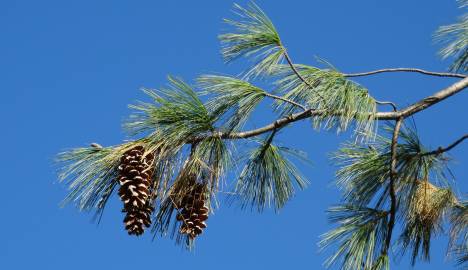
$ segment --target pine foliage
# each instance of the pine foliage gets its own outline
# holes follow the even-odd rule
[[[226,62],[229,62],[244,56],[252,58],[256,61],[255,65],[246,73],[246,77],[255,77],[263,74],[270,75],[275,67],[284,57],[284,49],[281,44],[280,38],[272,22],[260,8],[255,3],[250,3],[246,9],[236,4],[234,6],[234,13],[238,16],[237,20],[225,19],[224,21],[233,28],[233,32],[220,35],[219,38],[223,46],[222,50],[222,54]]]
[[[376,110],[376,103],[374,98],[370,96],[368,90],[362,86],[345,78],[342,74],[332,67],[329,69],[322,69],[305,65],[296,65],[295,68],[301,77],[298,77],[290,67],[286,65],[279,65],[276,69],[276,75],[281,78],[275,82],[277,88],[277,92],[284,93],[283,97],[301,104],[305,104],[309,108],[324,111],[321,115],[313,118],[314,124],[317,128],[321,126],[327,129],[335,128],[339,131],[346,131],[351,123],[356,123],[355,133],[363,135],[370,136],[374,135],[374,117]],[[283,116],[296,111],[297,108],[288,103],[277,103],[277,107]]]
[[[450,223],[450,251],[463,267],[468,261],[468,204],[459,200],[452,190],[451,175],[448,165],[450,158],[442,152],[432,151],[422,144],[414,127],[404,124],[394,149],[391,140],[395,126],[391,123],[380,129],[376,125],[376,101],[365,87],[352,80],[329,64],[324,68],[292,63],[272,22],[258,6],[252,3],[245,8],[235,4],[236,19],[224,20],[231,27],[229,31],[219,36],[222,46],[222,55],[227,63],[244,57],[256,63],[240,78],[223,75],[204,75],[199,77],[194,87],[179,78],[169,77],[168,86],[152,90],[142,89],[151,101],[129,106],[134,112],[123,125],[132,139],[122,144],[108,147],[93,146],[73,149],[59,154],[57,160],[60,167],[59,179],[69,185],[69,193],[63,203],[74,203],[82,211],[96,210],[96,216],[100,218],[107,203],[120,184],[120,196],[124,203],[126,229],[132,234],[140,235],[149,224],[155,237],[170,235],[179,243],[190,249],[206,229],[208,216],[219,206],[217,199],[224,187],[233,187],[231,197],[239,201],[242,208],[251,208],[260,212],[270,207],[278,211],[292,198],[297,188],[302,189],[309,184],[289,158],[306,159],[302,152],[275,144],[275,136],[290,123],[284,120],[311,118],[314,127],[341,132],[354,128],[354,135],[367,140],[353,140],[344,144],[330,158],[339,167],[336,173],[336,184],[343,194],[340,204],[329,209],[329,221],[337,226],[322,236],[320,247],[336,249],[325,264],[347,270],[356,269],[374,270],[389,269],[389,255],[398,250],[403,254],[409,252],[413,264],[419,260],[429,260],[432,239],[444,232],[444,226]],[[436,35],[447,44],[440,54],[455,59],[452,70],[467,71],[468,18],[465,14],[457,24],[441,27]],[[268,98],[274,99],[273,110],[278,119],[270,125],[248,132],[241,132],[260,103]],[[249,139],[259,143],[246,154],[236,149],[232,139]],[[273,85],[273,91],[265,90],[257,85]],[[227,179],[226,174],[239,176],[234,182]],[[392,167],[392,148],[397,166]],[[459,5],[465,9],[468,2],[464,0]]]
[[[189,85],[179,78],[169,77],[169,83],[168,87],[159,89],[156,91],[145,89],[144,92],[152,99],[153,103],[149,103],[141,102],[136,105],[132,105],[129,107],[139,112],[132,115],[125,126],[132,134],[147,133],[151,133],[150,137],[154,142],[155,146],[164,148],[168,148],[178,150],[186,143],[188,138],[209,134],[213,131],[213,123],[214,119],[209,113],[195,90]]]
[[[449,249],[450,255],[456,256],[457,264],[463,267],[468,267],[468,202],[465,201],[457,203],[451,212],[450,219],[451,226],[450,233],[450,242]]]
[[[425,155],[429,151],[421,143],[415,129],[410,126],[405,126],[400,133],[400,139],[397,145],[397,179],[395,185],[397,204],[396,214],[402,230],[399,239],[395,244],[393,248],[399,248],[402,255],[410,248],[413,265],[419,257],[424,260],[429,259],[430,247],[430,240],[441,232],[443,223],[446,218],[456,204],[456,198],[448,184],[450,172],[447,166],[448,157],[442,154],[438,155]],[[351,259],[357,257],[362,259],[369,258],[357,252],[364,252],[371,243],[366,241],[360,242],[354,238],[356,227],[346,225],[348,221],[364,226],[369,218],[364,216],[359,212],[355,213],[349,209],[372,209],[380,212],[382,219],[388,211],[390,204],[390,198],[389,194],[390,184],[391,140],[386,137],[378,136],[374,142],[364,145],[354,142],[345,143],[342,148],[331,156],[340,168],[336,174],[337,179],[336,184],[343,192],[344,206],[331,209],[331,221],[339,226],[325,235],[322,242],[325,246],[333,246],[336,241],[341,248],[328,262],[342,261],[342,269],[372,269],[370,268],[353,268],[358,265]],[[375,243],[381,246],[383,237],[387,232],[387,225],[378,227],[372,227],[380,237]],[[336,218],[337,208],[348,215],[342,219]],[[393,128],[393,124],[383,128],[390,132]],[[379,254],[373,254],[371,262],[377,260]],[[444,186],[439,188],[435,183]],[[374,233],[372,230],[365,233]],[[332,237],[337,234],[341,237]]]
[[[272,141],[275,134],[273,132],[265,141],[261,142],[260,146],[251,152],[247,162],[241,173],[236,185],[236,192],[240,197],[242,207],[250,206],[260,211],[269,206],[274,205],[275,209],[278,210],[294,195],[294,185],[297,185],[301,189],[305,188],[308,182],[303,178],[294,165],[289,162],[284,156],[285,152],[292,152],[285,148],[273,145]]]
[[[362,269],[388,269],[388,258],[386,262],[381,257],[381,250],[385,242],[388,223],[388,213],[385,211],[364,207],[352,205],[340,205],[342,206],[333,207],[328,210],[330,222],[339,224],[337,228],[323,235],[320,245],[323,248],[338,242],[338,250],[326,261],[325,265],[329,267],[336,263],[341,263],[341,269],[347,270]]]
[[[79,210],[89,211],[96,208],[99,214],[102,212],[107,201],[113,192],[117,183],[115,180],[118,174],[118,168],[121,155],[135,144],[133,143],[129,143],[118,146],[102,148],[89,147],[73,149],[59,154],[57,160],[61,168],[59,176],[60,181],[67,181],[70,191],[67,197],[64,199],[63,204],[72,203],[76,203]]]
[[[445,44],[445,46],[440,51],[440,55],[444,58],[453,58],[454,61],[450,68],[453,71],[459,71],[464,72],[468,71],[468,15],[465,14],[459,18],[458,22],[450,25],[442,26],[439,28],[435,35],[435,39]],[[468,5],[466,0],[459,0],[460,8],[465,9]]]
[[[213,117],[223,120],[221,127],[227,131],[235,131],[241,128],[256,107],[263,99],[266,93],[263,89],[257,87],[246,81],[232,77],[215,75],[205,75],[198,78],[198,82],[205,95],[210,95],[211,99],[206,104],[207,109]]]

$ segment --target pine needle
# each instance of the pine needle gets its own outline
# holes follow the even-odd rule
[[[275,74],[281,78],[276,82],[277,88],[276,92],[283,93],[285,98],[301,104],[306,104],[307,107],[319,110],[323,110],[324,114],[313,118],[315,128],[322,127],[326,129],[335,129],[339,132],[347,130],[351,123],[355,123],[355,134],[368,138],[372,138],[375,133],[375,121],[374,116],[376,112],[376,103],[374,98],[369,95],[368,90],[356,83],[347,79],[339,72],[333,69],[321,69],[305,65],[296,65],[296,69],[306,83],[293,72],[288,65],[279,65],[276,69]],[[296,108],[290,104],[282,103],[277,103],[276,109],[280,111],[282,115],[286,115],[295,112]],[[311,84],[314,88],[310,89]]]
[[[284,52],[279,36],[274,26],[270,20],[262,10],[257,5],[251,2],[246,9],[236,4],[234,6],[234,13],[238,16],[237,20],[225,19],[226,23],[234,28],[232,32],[219,35],[219,38],[222,44],[222,54],[226,62],[230,62],[241,57],[252,57],[257,63],[246,73],[246,77],[255,77],[263,74],[267,75],[271,74],[275,66],[282,61]]]
[[[253,85],[246,81],[231,77],[215,75],[204,75],[198,78],[198,82],[203,91],[202,93],[207,95],[211,94],[210,100],[206,103],[206,107],[212,117],[217,120],[221,120],[221,128],[230,131],[236,131],[242,127],[258,104],[263,100],[266,92],[262,89]]]
[[[301,189],[306,187],[308,181],[303,178],[297,170],[295,166],[287,160],[284,156],[285,151],[290,151],[272,144],[273,133],[257,148],[252,151],[245,166],[242,171],[236,185],[235,193],[240,195],[242,209],[248,206],[255,207],[259,212],[263,211],[265,207],[269,207],[272,203],[277,211],[294,195],[294,183]]]
[[[449,58],[453,58],[454,60],[449,70],[456,71],[460,71],[464,72],[468,71],[468,15],[464,13],[464,15],[460,17],[458,22],[450,25],[442,26],[438,29],[434,36],[436,40],[446,45],[439,52],[443,59]],[[468,4],[467,1],[459,1],[460,8],[466,8]]]
[[[338,227],[323,235],[319,244],[322,249],[332,246],[338,245],[337,250],[332,256],[327,259],[325,266],[330,267],[335,264],[341,264],[340,269],[346,270],[365,269],[388,269],[388,258],[380,255],[381,249],[385,242],[387,223],[387,212],[375,209],[364,207],[349,205],[343,205],[341,206],[333,207],[328,210],[330,222],[338,224]]]

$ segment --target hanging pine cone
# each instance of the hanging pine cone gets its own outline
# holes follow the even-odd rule
[[[124,204],[123,211],[127,213],[124,219],[125,227],[129,235],[141,235],[144,231],[144,227],[149,227],[151,223],[151,214],[154,209],[151,205],[150,198],[153,173],[152,164],[154,157],[151,153],[145,156],[144,155],[145,150],[143,146],[137,146],[123,153],[118,169],[119,173],[118,179],[120,186],[119,195]]]
[[[206,204],[206,197],[203,184],[195,184],[195,186],[191,193],[187,194],[182,200],[181,206],[179,209],[178,207],[179,213],[176,217],[178,221],[181,221],[181,225],[179,231],[182,234],[186,234],[192,239],[202,233],[207,226],[205,222],[208,218],[208,214],[209,210]]]

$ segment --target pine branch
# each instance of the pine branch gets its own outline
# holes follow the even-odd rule
[[[451,144],[444,148],[442,147],[440,147],[435,150],[429,152],[423,153],[422,152],[421,156],[435,155],[439,155],[445,152],[449,151],[468,138],[468,134],[466,134]]]
[[[426,109],[442,101],[451,96],[463,91],[468,85],[468,78],[465,78],[440,91],[417,102],[403,109],[393,112],[378,112],[374,115],[376,120],[395,120],[401,117],[406,118]],[[252,130],[235,133],[225,133],[221,132],[215,134],[226,139],[236,139],[247,138],[257,136],[272,130],[277,126],[285,126],[291,123],[315,116],[319,116],[324,114],[327,110],[318,110],[310,109],[303,112],[292,114],[283,118],[279,119],[272,123],[260,128]],[[196,138],[193,140],[198,140],[203,138]]]
[[[447,159],[444,155],[438,156],[421,156],[417,154],[425,151],[426,147],[421,143],[415,129],[404,127],[401,123],[399,128],[397,125],[391,125],[384,128],[391,136],[377,136],[376,140],[366,145],[349,142],[341,147],[332,157],[339,169],[336,174],[336,184],[343,192],[343,201],[352,205],[377,209],[387,208],[388,217],[387,224],[383,229],[384,238],[380,251],[380,256],[387,256],[393,242],[401,244],[403,253],[411,245],[414,259],[420,252],[421,245],[424,260],[428,251],[428,244],[433,234],[440,232],[439,227],[445,214],[454,203],[454,197],[447,183],[445,172],[448,172]],[[433,189],[438,191],[425,194],[425,185],[419,185],[424,182],[417,179],[430,179],[434,181],[445,182],[445,188]],[[395,230],[398,217],[403,217],[403,231],[398,242],[392,240],[392,234]],[[393,167],[397,177],[391,176],[389,167]],[[400,130],[396,139],[395,128]]]
[[[281,46],[283,53],[284,56],[287,62],[291,69],[294,73],[302,82],[308,86],[310,90],[314,90],[315,86],[311,84],[299,73],[292,60],[287,52],[286,48],[281,44],[280,46]],[[321,94],[314,91],[314,92],[322,101],[326,102],[326,100]]]
[[[241,199],[242,206],[251,205],[260,210],[273,203],[277,211],[293,195],[295,186],[304,188],[307,182],[283,154],[294,154],[290,149],[276,146],[272,143],[275,135],[282,128],[297,121],[311,118],[317,126],[346,130],[349,124],[355,124],[357,134],[373,131],[374,120],[395,120],[391,139],[377,135],[377,140],[364,146],[355,142],[342,148],[335,157],[343,165],[336,173],[338,183],[344,189],[343,206],[331,209],[331,221],[338,223],[338,228],[329,232],[321,243],[326,246],[337,241],[340,245],[335,254],[327,261],[331,264],[341,260],[343,269],[389,269],[388,255],[397,218],[403,216],[403,250],[409,246],[413,247],[413,262],[420,253],[421,245],[423,258],[428,258],[430,241],[448,210],[460,206],[450,188],[437,188],[429,183],[428,175],[445,179],[447,157],[443,153],[449,151],[468,138],[467,134],[446,147],[427,152],[420,143],[417,133],[401,127],[405,119],[465,89],[468,85],[468,75],[453,73],[435,72],[414,68],[390,68],[358,73],[340,73],[335,68],[323,69],[294,64],[271,21],[254,3],[245,8],[235,5],[241,21],[225,20],[237,31],[221,35],[222,52],[226,62],[242,57],[255,57],[259,60],[245,76],[274,75],[281,78],[275,82],[283,96],[267,92],[246,81],[231,77],[210,75],[200,77],[198,81],[204,92],[198,92],[180,79],[170,78],[169,88],[145,92],[153,98],[154,104],[142,103],[131,107],[139,111],[126,126],[135,135],[143,135],[143,139],[114,147],[103,147],[93,142],[89,148],[77,149],[62,154],[59,159],[65,167],[60,179],[69,179],[71,191],[66,201],[76,201],[81,209],[97,208],[99,216],[117,184],[116,175],[122,153],[131,146],[144,143],[147,152],[159,151],[154,162],[154,191],[151,202],[156,205],[156,193],[160,204],[155,216],[154,231],[165,235],[170,224],[179,224],[182,220],[173,217],[197,185],[202,185],[209,207],[211,198],[219,192],[220,180],[231,165],[231,150],[226,143],[226,139],[243,139],[270,133],[250,155],[237,183],[235,192]],[[463,78],[450,86],[407,107],[399,110],[394,102],[375,100],[366,88],[348,79],[390,72],[407,72],[440,77]],[[281,118],[261,128],[237,132],[264,97],[274,98],[281,107]],[[466,71],[468,55],[465,36],[448,47],[447,55],[456,56],[455,69]],[[455,227],[453,233],[457,237],[466,224],[461,212],[453,220]],[[178,229],[177,240],[184,240],[190,248],[194,240]],[[445,29],[448,34],[464,33],[465,29],[459,29],[460,24]],[[392,106],[393,112],[376,112],[376,104]],[[184,165],[177,159],[184,159],[188,144],[193,145]],[[213,98],[204,103],[199,93],[211,94]],[[435,190],[430,196],[426,196],[427,187]],[[465,260],[468,256],[463,252],[461,259]],[[280,64],[285,59],[288,65]]]
[[[396,164],[397,166],[397,143],[400,130],[402,122],[403,122],[403,118],[399,118],[396,122],[392,138],[391,147],[391,156],[390,173],[390,177],[389,190],[391,206],[389,211],[390,215],[386,237],[384,249],[382,252],[384,256],[388,254],[388,250],[390,246],[393,230],[395,224],[396,212],[397,211],[396,206],[397,203],[395,187],[395,183],[397,175]]]
[[[405,72],[418,73],[431,76],[444,77],[461,78],[465,78],[468,76],[464,74],[453,73],[441,72],[434,72],[421,69],[417,68],[385,68],[367,72],[355,73],[343,73],[343,76],[350,78],[351,77],[357,77],[368,76],[377,74],[381,73],[398,72]]]
[[[276,75],[281,78],[275,82],[278,92],[284,93],[284,97],[299,103],[304,104],[309,108],[313,108],[316,110],[324,110],[324,113],[313,118],[313,123],[316,128],[330,129],[335,128],[338,132],[347,130],[351,123],[355,124],[355,134],[361,134],[365,137],[370,137],[374,135],[374,114],[376,111],[376,104],[375,99],[371,96],[366,88],[354,82],[343,77],[341,73],[334,69],[321,69],[305,65],[279,65],[276,71]],[[288,104],[276,104],[276,109],[280,109],[281,115],[287,115],[297,111],[295,107]],[[334,112],[341,112],[339,115]]]
[[[275,210],[279,210],[294,195],[294,183],[301,189],[305,188],[308,182],[301,176],[296,167],[285,158],[284,153],[289,151],[275,145],[272,142],[275,135],[279,129],[274,129],[258,148],[251,152],[236,184],[235,193],[240,196],[242,209],[248,206],[255,207],[260,213],[266,207],[273,203]]]

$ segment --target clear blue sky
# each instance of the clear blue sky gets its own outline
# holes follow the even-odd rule
[[[220,19],[230,15],[232,1],[36,1],[0,1],[0,106],[2,154],[0,160],[2,185],[0,235],[0,269],[115,269],[289,269],[320,269],[327,254],[318,252],[317,243],[320,235],[332,227],[326,222],[325,209],[339,201],[339,193],[332,183],[335,169],[326,156],[348,137],[337,136],[332,132],[315,132],[305,123],[297,124],[282,133],[281,140],[289,145],[305,150],[314,163],[312,167],[300,167],[312,183],[307,190],[299,193],[278,215],[269,210],[262,215],[223,206],[209,219],[209,226],[192,253],[184,251],[169,239],[158,239],[152,243],[150,234],[139,239],[128,237],[122,226],[121,202],[114,196],[99,227],[91,222],[91,215],[79,212],[72,205],[61,209],[58,204],[66,194],[65,186],[57,182],[53,160],[56,153],[67,148],[86,145],[95,141],[105,145],[116,144],[127,138],[120,128],[122,120],[130,113],[126,105],[144,97],[139,87],[157,87],[166,83],[166,74],[175,74],[190,80],[205,72],[238,73],[240,65],[225,66],[220,56],[217,36],[224,27]],[[305,1],[258,1],[259,5],[270,15],[294,61],[313,64],[314,54],[323,57],[345,72],[355,72],[387,67],[417,67],[444,72],[448,64],[437,57],[431,35],[438,26],[453,22],[460,13],[454,1],[373,1]],[[423,141],[432,146],[446,145],[466,132],[467,93],[463,93],[417,115],[416,119]],[[385,74],[360,80],[377,99],[393,100],[403,107],[452,83],[452,79],[429,78],[414,74]],[[462,145],[451,152],[456,161],[452,167],[462,193],[468,189],[468,145]],[[434,241],[431,264],[418,264],[414,269],[452,269],[452,263],[445,261],[446,238]],[[256,127],[265,124],[266,108],[256,114]],[[391,269],[410,269],[408,261],[403,259]]]

